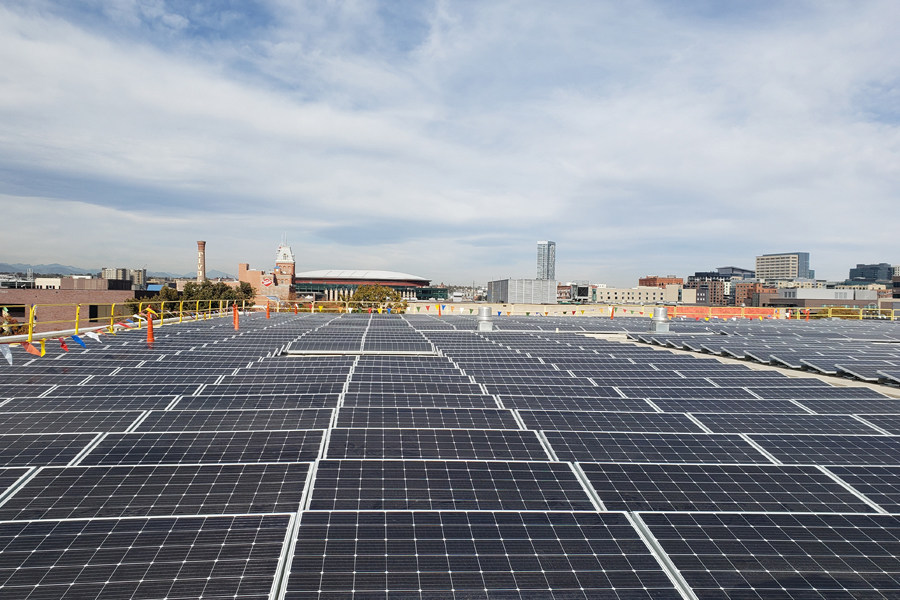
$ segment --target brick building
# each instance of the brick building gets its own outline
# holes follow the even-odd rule
[[[655,276],[646,276],[639,279],[638,286],[641,287],[655,287],[664,288],[668,285],[677,285],[682,286],[684,282],[682,278],[672,275],[668,275],[664,277],[653,275]]]
[[[76,305],[80,305],[77,311],[79,328],[108,324],[112,311],[127,300],[134,297],[134,290],[86,289],[0,289],[0,307],[6,307],[11,317],[15,318],[20,324],[27,324],[31,307],[37,305],[35,333],[41,332],[74,329],[76,324]],[[84,281],[105,281],[103,280],[80,280]]]

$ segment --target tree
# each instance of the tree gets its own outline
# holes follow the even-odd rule
[[[201,301],[203,308],[208,301],[224,301],[228,303],[240,303],[246,300],[252,301],[255,297],[255,289],[248,283],[242,282],[236,287],[232,287],[223,282],[213,283],[207,280],[200,284],[189,282],[185,284],[184,291],[180,293],[170,287],[162,287],[159,293],[150,298],[139,300],[133,298],[126,301],[132,311],[136,311],[141,302],[159,311],[161,302],[171,303],[178,301],[192,302]],[[171,304],[166,304],[167,310],[174,310]]]
[[[357,309],[362,309],[383,307],[398,311],[407,309],[407,303],[402,297],[400,293],[386,286],[374,285],[363,285],[358,287],[356,291],[350,299],[350,306]]]

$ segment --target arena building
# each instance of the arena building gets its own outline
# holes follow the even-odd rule
[[[296,273],[294,254],[289,246],[281,243],[276,254],[275,268],[271,271],[251,270],[246,262],[239,265],[239,281],[250,283],[257,291],[256,303],[304,301],[338,301],[350,297],[360,285],[381,285],[398,291],[405,300],[443,300],[448,298],[448,289],[443,287],[431,287],[428,279],[405,273],[377,270],[318,270]]]
[[[446,299],[448,292],[446,288],[435,288],[430,286],[430,280],[406,273],[378,270],[316,270],[296,273],[294,277],[294,290],[298,298],[305,299],[312,295],[315,300],[339,300],[351,296],[360,285],[379,285],[388,287],[400,293],[405,300],[417,300]]]

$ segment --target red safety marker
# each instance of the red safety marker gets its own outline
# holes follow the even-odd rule
[[[153,318],[152,313],[148,308],[147,317],[147,343],[148,347],[152,347],[155,341],[154,337],[153,328]]]
[[[233,320],[234,328],[235,330],[239,330],[239,315],[238,310],[236,304],[233,304]]]

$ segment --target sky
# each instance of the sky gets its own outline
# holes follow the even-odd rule
[[[235,274],[239,263],[270,269],[282,238],[294,249],[298,271],[359,268],[401,271],[451,285],[536,275],[536,241],[557,241],[557,278],[633,287],[641,275],[685,275],[726,265],[753,268],[757,254],[808,250],[818,278],[843,279],[855,263],[900,262],[900,5],[898,1],[646,0],[445,0],[217,0],[213,2],[160,0],[0,0],[0,262],[122,267],[188,273],[196,267],[196,240],[207,240],[207,267]]]

